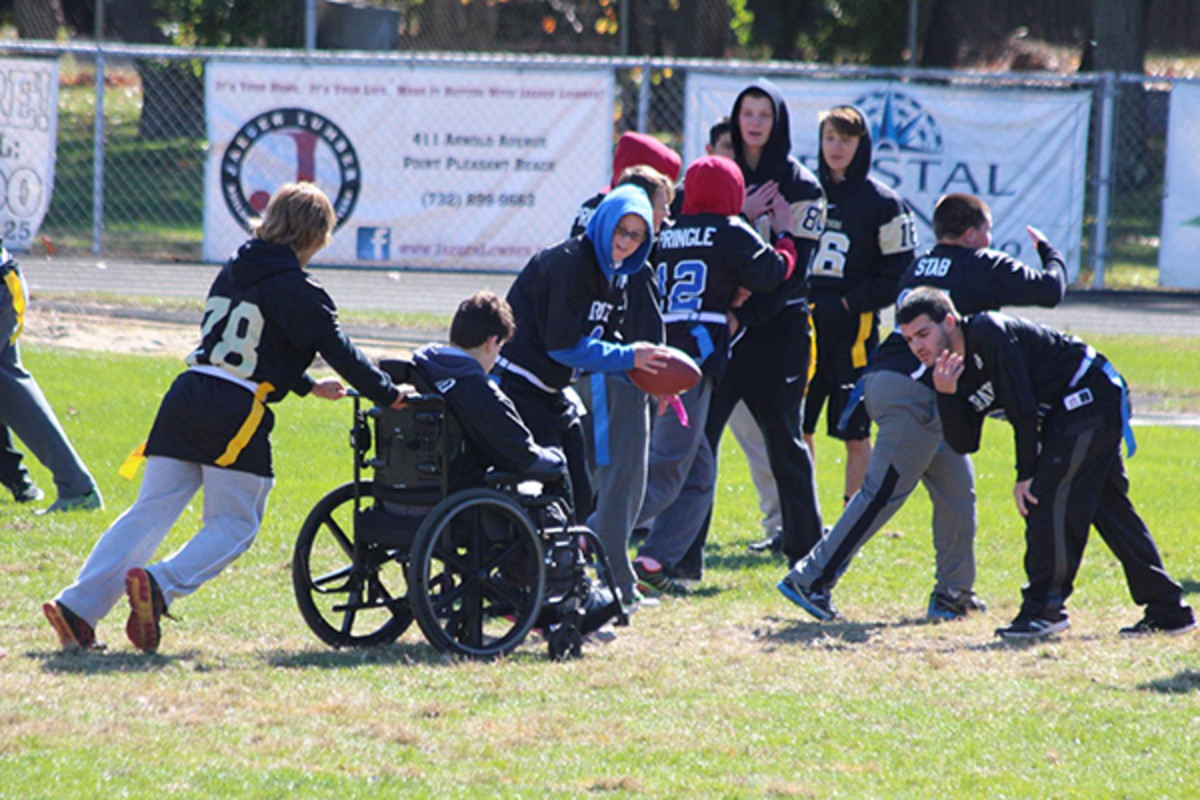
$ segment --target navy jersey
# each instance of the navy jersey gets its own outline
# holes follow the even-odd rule
[[[911,264],[897,283],[901,299],[908,290],[922,286],[931,286],[947,292],[960,314],[969,315],[1013,305],[1053,307],[1062,301],[1066,288],[1066,271],[1062,256],[1050,245],[1042,244],[1037,247],[1043,268],[1036,269],[1002,252],[989,249],[975,250],[957,245],[939,244]],[[868,372],[881,369],[922,377],[926,370],[911,351],[899,332],[893,332],[871,356]]]
[[[341,331],[334,302],[315,280],[301,269],[295,253],[288,247],[254,239],[242,245],[211,286],[203,318],[201,345],[186,359],[193,368],[179,376],[163,398],[146,445],[146,454],[229,468],[267,476],[272,474],[269,436],[274,417],[265,404],[279,401],[290,391],[307,395],[314,383],[305,373],[317,352],[356,389],[379,405],[391,405],[399,394],[389,377],[372,365]]]
[[[653,249],[646,268],[630,276],[617,276],[613,282],[614,298],[618,304],[615,321],[611,333],[617,341],[628,343],[639,341],[645,341],[657,344],[663,342],[665,337],[660,300],[654,278],[648,265],[656,263]],[[584,202],[577,211],[570,232],[571,237],[582,236],[586,231],[589,222],[607,192],[600,192]]]
[[[420,375],[445,398],[446,404],[462,429],[465,441],[462,450],[451,463],[450,472],[451,490],[482,486],[485,473],[492,467],[519,473],[563,464],[561,453],[538,446],[512,402],[484,372],[482,366],[474,357],[454,346],[433,344],[420,348],[413,355],[413,364]]]
[[[275,388],[266,395],[267,402],[279,401],[290,391],[306,395],[313,383],[305,374],[317,353],[355,388],[378,405],[389,406],[399,395],[389,379],[362,354],[341,330],[335,304],[316,279],[300,268],[294,252],[288,247],[253,239],[243,245],[217,276],[210,289],[202,321],[202,338],[199,347],[186,358],[190,366],[215,366],[234,377],[257,384],[269,383]]]
[[[549,356],[550,351],[571,349],[583,336],[616,341],[617,310],[624,304],[624,292],[603,274],[591,243],[587,236],[570,239],[538,253],[529,261],[510,288],[506,299],[512,308],[517,327],[514,335],[503,347],[502,356],[508,363],[524,371],[517,373],[529,380],[531,374],[539,387],[549,391],[561,390],[573,381],[573,369]]]
[[[868,355],[878,341],[878,311],[896,301],[897,281],[912,261],[916,243],[915,219],[907,205],[897,194],[868,175],[871,163],[872,145],[869,130],[859,140],[858,148],[841,181],[835,181],[823,155],[818,169],[826,198],[826,222],[811,263],[809,297],[820,357],[823,361],[832,348],[850,354],[849,368],[856,370],[866,365]]]
[[[787,273],[789,265],[780,254],[768,246],[742,218],[710,213],[681,216],[672,228],[662,231],[655,252],[657,276],[667,334],[667,343],[692,355],[707,374],[719,379],[724,371],[729,347],[729,330],[726,315],[740,286],[755,292],[769,292],[779,285]]]
[[[773,231],[766,215],[750,222],[764,240],[772,243],[780,234],[791,237],[797,249],[796,267],[791,277],[773,292],[755,295],[735,312],[740,324],[766,332],[794,335],[798,329],[797,321],[780,312],[785,309],[806,312],[807,278],[814,251],[824,227],[826,213],[825,198],[821,185],[811,171],[790,155],[790,125],[788,111],[781,92],[772,82],[760,79],[741,92],[735,102],[731,118],[733,123],[731,132],[736,164],[741,168],[747,192],[772,180],[777,183],[780,193],[792,207],[793,225],[791,231]],[[749,90],[761,91],[773,100],[775,113],[772,130],[757,165],[751,167],[745,157],[745,149],[737,119],[741,103]],[[805,319],[799,327],[808,326]]]
[[[1002,410],[1014,429],[1018,481],[1033,477],[1038,454],[1040,418],[1046,410],[1059,406],[1096,357],[1095,352],[1079,339],[1031,321],[994,312],[985,312],[963,318],[961,325],[965,341],[964,367],[954,395],[938,393],[938,407],[947,441],[956,452],[966,453],[978,451],[983,420],[991,411]]]

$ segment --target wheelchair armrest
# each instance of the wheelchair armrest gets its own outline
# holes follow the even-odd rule
[[[557,481],[564,477],[566,473],[566,465],[562,464],[545,469],[517,472],[495,471],[490,472],[485,475],[485,482],[491,488],[514,485],[527,481],[535,481],[546,483]]]

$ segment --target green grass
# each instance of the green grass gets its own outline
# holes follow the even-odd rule
[[[143,436],[179,361],[31,348],[23,354],[106,493],[107,510],[45,520],[0,498],[0,632],[0,797],[549,797],[1115,798],[1192,797],[1200,779],[1200,637],[1125,642],[1115,629],[1138,618],[1114,556],[1097,540],[1088,549],[1072,602],[1073,628],[1052,641],[1022,648],[1000,645],[991,630],[1015,613],[1021,580],[1022,529],[1012,503],[1012,444],[1008,426],[990,422],[976,465],[979,497],[978,590],[993,605],[990,615],[936,627],[919,622],[933,581],[928,501],[920,492],[860,554],[837,589],[837,601],[850,622],[816,626],[774,591],[783,565],[744,554],[744,544],[757,537],[755,500],[741,458],[726,440],[706,588],[697,596],[641,611],[610,645],[588,645],[582,661],[555,665],[534,640],[497,664],[460,663],[433,652],[414,628],[392,646],[358,653],[327,650],[303,625],[290,591],[290,549],[303,517],[320,496],[349,477],[348,404],[291,398],[278,408],[275,443],[279,477],[264,526],[251,550],[198,593],[177,602],[159,656],[137,655],[123,638],[121,605],[98,628],[111,647],[105,654],[60,654],[38,607],[72,579],[96,537],[133,499],[138,485],[115,477],[116,467]],[[1134,498],[1193,603],[1200,588],[1200,543],[1192,498],[1200,457],[1200,430],[1139,428],[1140,452],[1129,464]],[[1191,340],[1165,342],[1184,354],[1167,354],[1139,339],[1096,339],[1135,383],[1174,370],[1176,357],[1195,364]],[[820,491],[828,522],[840,502],[840,446],[818,436]],[[184,542],[199,520],[197,500],[164,545],[164,553]],[[34,463],[35,478],[48,487],[48,475]]]

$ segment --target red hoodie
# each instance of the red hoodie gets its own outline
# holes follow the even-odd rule
[[[613,174],[610,186],[615,187],[622,172],[629,167],[637,165],[645,165],[653,168],[662,173],[673,183],[678,180],[682,164],[681,157],[670,148],[651,136],[634,132],[626,132],[619,139],[613,156]]]
[[[714,213],[732,217],[741,213],[745,198],[744,178],[738,165],[730,159],[719,156],[705,156],[693,162],[687,170],[684,184],[686,188],[682,213],[686,215],[704,213]]]

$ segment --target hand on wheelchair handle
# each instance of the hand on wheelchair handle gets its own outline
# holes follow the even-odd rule
[[[311,393],[315,396],[323,399],[332,400],[337,400],[347,395],[346,387],[337,378],[330,378],[315,382]]]

